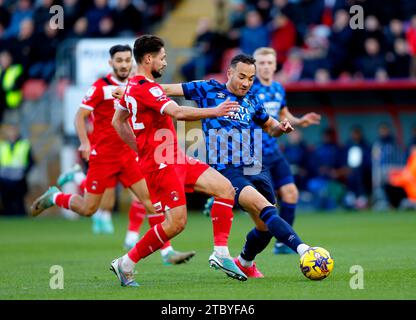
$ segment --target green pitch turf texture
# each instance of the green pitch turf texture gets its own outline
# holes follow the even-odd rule
[[[230,279],[223,273],[209,268],[207,261],[212,249],[211,222],[207,217],[197,213],[190,214],[186,230],[172,242],[178,250],[197,250],[196,256],[187,264],[174,266],[163,266],[158,252],[142,261],[137,267],[137,281],[142,285],[137,288],[123,288],[109,268],[110,260],[123,254],[122,246],[127,222],[127,215],[118,215],[114,218],[116,233],[112,235],[92,235],[91,230],[91,221],[85,218],[75,221],[69,221],[56,217],[17,219],[0,218],[0,299],[138,299],[142,300],[165,299],[195,300],[202,299],[261,299],[268,300],[291,299],[416,299],[416,212],[339,212],[335,213],[304,213],[298,215],[295,226],[296,230],[307,243],[324,247],[330,251],[335,261],[334,272],[324,281],[312,281],[305,278],[299,270],[299,260],[297,255],[272,255],[272,243],[257,259],[258,266],[265,275],[265,279],[250,279],[245,282]],[[236,213],[230,241],[231,254],[238,254],[244,241],[246,232],[253,226],[245,214]],[[50,267],[58,264],[64,269],[64,289],[50,289]],[[350,267],[358,264],[364,269],[364,289],[350,289],[350,279],[355,275],[350,273]]]

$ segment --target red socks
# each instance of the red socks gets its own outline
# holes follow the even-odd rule
[[[146,211],[144,205],[140,202],[136,200],[133,200],[130,207],[129,214],[129,219],[128,230],[130,231],[139,232],[139,230],[142,224],[146,214]]]
[[[231,229],[233,218],[233,214],[232,209],[234,205],[234,200],[215,198],[211,211],[211,217],[213,226],[214,240],[214,246],[228,246],[228,239]]]
[[[148,219],[148,222],[151,228],[152,227],[161,223],[165,220],[164,214],[149,214],[147,215]],[[170,246],[172,246],[171,245],[170,241],[166,241],[164,245],[160,248],[163,249],[164,249]]]
[[[168,239],[160,223],[150,229],[143,237],[135,246],[135,247],[128,252],[128,255],[131,260],[136,263],[140,260],[146,257],[155,251],[161,248]]]
[[[59,193],[55,195],[54,199],[54,203],[61,208],[70,209],[69,204],[70,206],[70,200],[73,195],[74,194],[69,194]]]

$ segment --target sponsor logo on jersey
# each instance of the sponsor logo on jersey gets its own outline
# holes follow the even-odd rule
[[[157,98],[163,96],[164,94],[160,87],[155,86],[155,87],[150,88],[149,91],[153,96]]]
[[[218,92],[217,94],[217,98],[218,98],[222,99],[226,97],[226,94],[222,92]]]
[[[179,197],[177,191],[172,191],[171,193],[171,197],[173,201],[178,201],[179,199]]]

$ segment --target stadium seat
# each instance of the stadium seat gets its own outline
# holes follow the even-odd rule
[[[45,92],[47,88],[47,85],[45,81],[37,79],[30,79],[24,82],[22,89],[23,95],[23,96],[26,101],[32,101],[39,100]]]

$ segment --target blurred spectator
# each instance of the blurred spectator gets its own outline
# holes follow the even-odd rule
[[[40,46],[34,42],[34,24],[33,20],[28,18],[22,21],[20,27],[18,35],[8,40],[7,43],[8,50],[13,54],[14,61],[22,64],[24,68],[27,68],[31,60],[31,56],[33,48]]]
[[[6,108],[10,109],[14,109],[20,106],[22,99],[22,93],[21,89],[23,84],[23,76],[24,70],[22,65],[13,62],[13,57],[9,51],[2,51],[0,54],[0,123],[2,122],[3,114]]]
[[[7,9],[5,5],[5,0],[0,0],[0,38],[2,38],[4,34],[4,33],[8,26],[10,22],[10,13]]]
[[[271,47],[274,48],[277,54],[277,64],[281,66],[286,60],[288,56],[290,49],[294,47],[296,43],[296,29],[294,24],[289,18],[282,14],[280,14],[274,18],[271,24],[272,25],[271,42]]]
[[[371,190],[371,148],[364,138],[361,127],[352,127],[350,139],[346,146],[346,162],[348,170],[347,173],[347,193],[345,197],[345,204],[347,208],[358,209],[362,209],[367,208],[368,200]]]
[[[405,36],[405,32],[404,29],[403,22],[397,19],[393,19],[385,29],[384,33],[386,45],[387,50],[392,51],[394,51],[394,45],[397,39],[403,38],[404,40]]]
[[[114,23],[116,27],[118,33],[125,35],[135,35],[141,30],[143,21],[143,14],[136,6],[132,4],[131,0],[118,0],[115,8],[114,17]]]
[[[378,128],[378,136],[374,144],[380,149],[380,157],[379,155],[380,163],[383,164],[398,163],[397,158],[397,142],[391,130],[391,127],[386,123],[381,123]]]
[[[221,60],[222,54],[224,50],[224,46],[225,42],[220,34],[214,31],[212,28],[210,19],[203,18],[199,20],[196,32],[196,38],[193,46],[197,53],[198,54],[185,64],[182,68],[182,74],[187,81],[192,81],[201,78],[205,75],[211,73],[220,72],[219,68],[220,64],[217,62]]]
[[[344,160],[344,154],[342,149],[336,141],[336,133],[334,129],[328,128],[322,133],[322,142],[316,149],[312,156],[317,167],[317,172],[314,173],[314,178],[310,179],[307,186],[308,190],[312,193],[316,209],[329,210],[334,209],[341,203],[345,193],[345,186],[340,182],[344,179],[346,171]]]
[[[386,64],[384,56],[381,54],[379,42],[374,38],[369,38],[365,40],[364,46],[366,54],[362,57],[358,58],[356,62],[357,72],[359,76],[363,76],[366,79],[375,79],[378,71],[386,71]]]
[[[314,27],[310,29],[306,36],[303,51],[302,49],[303,57],[303,69],[301,77],[303,79],[313,79],[317,70],[321,68],[330,69],[330,65],[327,55],[329,43],[328,38],[330,33],[330,29],[327,26],[321,25]]]
[[[86,12],[86,17],[88,21],[88,29],[87,31],[88,35],[92,36],[96,36],[100,34],[100,22],[103,18],[107,17],[111,17],[113,13],[109,6],[108,5],[108,1],[106,0],[94,0],[94,4],[93,7]]]
[[[39,5],[34,9],[33,17],[35,28],[35,33],[40,33],[44,32],[44,25],[45,23],[50,21],[51,16],[52,16],[49,11],[51,7],[55,4],[55,0],[41,0]]]
[[[64,30],[63,35],[67,35],[67,34],[72,32],[74,24],[81,15],[82,17],[83,11],[81,10],[81,6],[79,0],[63,0],[62,7],[63,5],[64,15]]]
[[[88,26],[88,22],[87,18],[83,17],[77,19],[72,29],[68,34],[67,37],[70,38],[75,38],[73,39],[81,38],[87,36]]]
[[[19,128],[13,124],[3,125],[3,131],[5,139],[0,141],[0,196],[2,204],[3,214],[15,216],[22,215],[26,215],[26,211],[24,199],[27,192],[27,183],[26,179],[27,175],[34,164],[34,161],[32,155],[30,142],[20,136]]]
[[[95,36],[100,37],[109,37],[107,38],[113,37],[116,35],[116,31],[114,26],[114,22],[112,18],[110,16],[106,16],[102,18],[101,18],[99,22],[99,27],[98,31],[95,35]]]
[[[246,6],[244,2],[244,0],[231,0],[229,4],[229,13],[230,29],[239,29],[245,25],[245,14]]]
[[[15,37],[18,35],[20,27],[22,21],[26,19],[31,19],[33,15],[32,1],[30,0],[18,0],[17,5],[12,13],[10,23],[4,35],[5,38],[10,38]]]
[[[240,48],[243,53],[247,54],[252,55],[255,50],[260,47],[267,47],[269,44],[270,36],[269,31],[266,25],[264,24],[260,15],[257,11],[253,10],[248,12],[246,16],[246,25],[241,29],[240,40]]]
[[[393,52],[391,52],[386,56],[387,66],[388,73],[390,78],[408,78],[410,75],[410,68],[411,58],[409,54],[408,46],[406,40],[397,37],[394,43],[394,48]]]
[[[303,67],[303,62],[301,52],[298,48],[292,48],[287,59],[284,63],[281,69],[277,74],[276,81],[283,83],[291,82],[299,80],[302,73]]]
[[[376,16],[372,15],[365,17],[365,30],[364,28],[365,39],[372,38],[376,39],[382,48],[385,44],[385,40],[383,32],[379,21]]]
[[[412,58],[411,59],[411,72],[410,70],[411,77],[415,78],[416,76],[416,15],[413,15],[411,19],[410,25],[407,31],[406,35],[409,46],[410,54]]]
[[[351,51],[349,50],[352,39],[352,31],[349,25],[350,16],[347,11],[343,10],[338,10],[335,14],[334,22],[331,29],[331,33],[329,37],[329,47],[327,57],[330,63],[330,69],[333,77],[338,77],[341,72],[346,70],[350,67],[349,64],[349,60],[351,56]]]
[[[35,37],[35,42],[44,44],[41,46],[35,46],[32,51],[32,62],[30,68],[29,66],[28,74],[30,78],[42,79],[47,82],[51,80],[54,74],[55,70],[55,60],[58,43],[57,33],[58,35],[58,29],[52,29],[49,22],[45,22],[43,32],[39,34]]]
[[[316,83],[324,84],[330,82],[331,80],[331,76],[329,70],[323,68],[319,68],[321,69],[316,70],[314,79]]]

